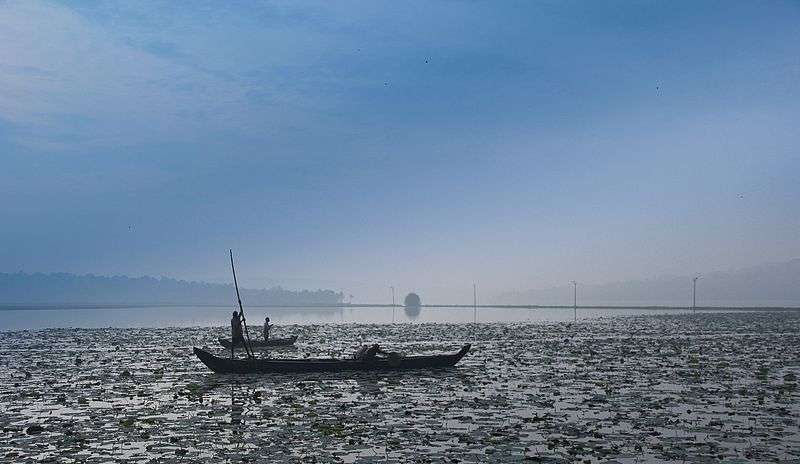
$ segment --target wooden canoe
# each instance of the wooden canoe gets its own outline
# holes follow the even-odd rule
[[[464,357],[470,349],[471,345],[466,344],[459,351],[450,354],[415,356],[409,356],[395,359],[377,358],[367,361],[348,359],[250,359],[246,358],[234,359],[219,357],[202,349],[194,347],[194,354],[211,370],[216,373],[227,374],[251,374],[274,373],[361,371],[427,369],[452,367]]]
[[[275,347],[290,346],[294,344],[297,339],[297,335],[287,338],[278,338],[266,340],[251,340],[250,344],[253,349],[261,349]],[[232,344],[231,339],[227,339],[219,338],[218,341],[222,346],[229,350],[230,350]],[[243,344],[237,344],[236,348],[243,347]]]

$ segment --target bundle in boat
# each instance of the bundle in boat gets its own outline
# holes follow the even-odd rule
[[[348,359],[260,359],[254,358],[234,359],[219,357],[195,346],[194,353],[205,365],[215,373],[228,374],[284,373],[307,372],[373,371],[386,370],[431,369],[452,367],[457,363],[469,352],[471,345],[467,344],[455,353],[432,355],[408,356],[398,358],[374,358],[366,360]]]
[[[250,347],[253,349],[259,349],[284,346],[291,346],[297,341],[297,335],[287,338],[279,338],[264,340],[250,340]],[[219,338],[218,341],[221,345],[227,349],[231,349],[232,341],[229,339]],[[235,348],[243,347],[243,343],[236,343]]]

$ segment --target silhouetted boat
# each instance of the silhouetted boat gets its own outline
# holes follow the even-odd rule
[[[293,345],[297,339],[297,335],[287,338],[278,338],[266,340],[251,340],[250,345],[253,349],[258,349],[287,346]],[[221,345],[227,349],[230,349],[232,344],[231,339],[227,339],[219,338],[218,340]],[[243,344],[237,344],[236,347],[243,347]]]
[[[234,359],[219,357],[195,346],[194,353],[205,365],[215,373],[232,374],[281,373],[310,372],[366,371],[385,370],[400,370],[441,368],[452,367],[465,356],[472,345],[466,344],[456,353],[436,355],[408,356],[394,359],[382,358],[377,358],[367,361],[348,359],[256,359],[249,358]]]

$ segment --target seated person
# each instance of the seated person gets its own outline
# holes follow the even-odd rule
[[[354,355],[354,359],[362,361],[369,361],[373,360],[379,356],[387,358],[391,360],[397,360],[401,358],[402,354],[395,352],[389,352],[384,350],[377,344],[370,345],[364,345],[360,347]]]
[[[366,351],[369,347],[368,345],[363,345],[359,347],[359,349],[354,353],[353,358],[356,360],[361,360],[363,357]]]
[[[385,354],[378,344],[373,344],[364,352],[362,360],[367,361],[372,360],[376,358],[378,354]]]

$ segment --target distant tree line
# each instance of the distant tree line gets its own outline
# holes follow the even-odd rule
[[[80,275],[65,273],[0,273],[0,304],[192,304],[235,305],[235,290],[232,284],[221,284],[180,280],[164,277],[143,277]],[[344,294],[330,290],[290,290],[277,286],[265,289],[241,289],[243,303],[253,305],[267,305],[336,304],[342,302]]]
[[[697,305],[764,306],[800,306],[800,257],[783,262],[773,263],[733,270],[710,272],[702,275],[697,285]],[[664,276],[651,279],[592,285],[578,283],[578,305],[596,304],[649,305],[691,305],[692,274],[682,276]],[[572,285],[565,285],[557,287],[511,293],[498,296],[495,302],[503,304],[550,304],[567,305],[572,303]]]

